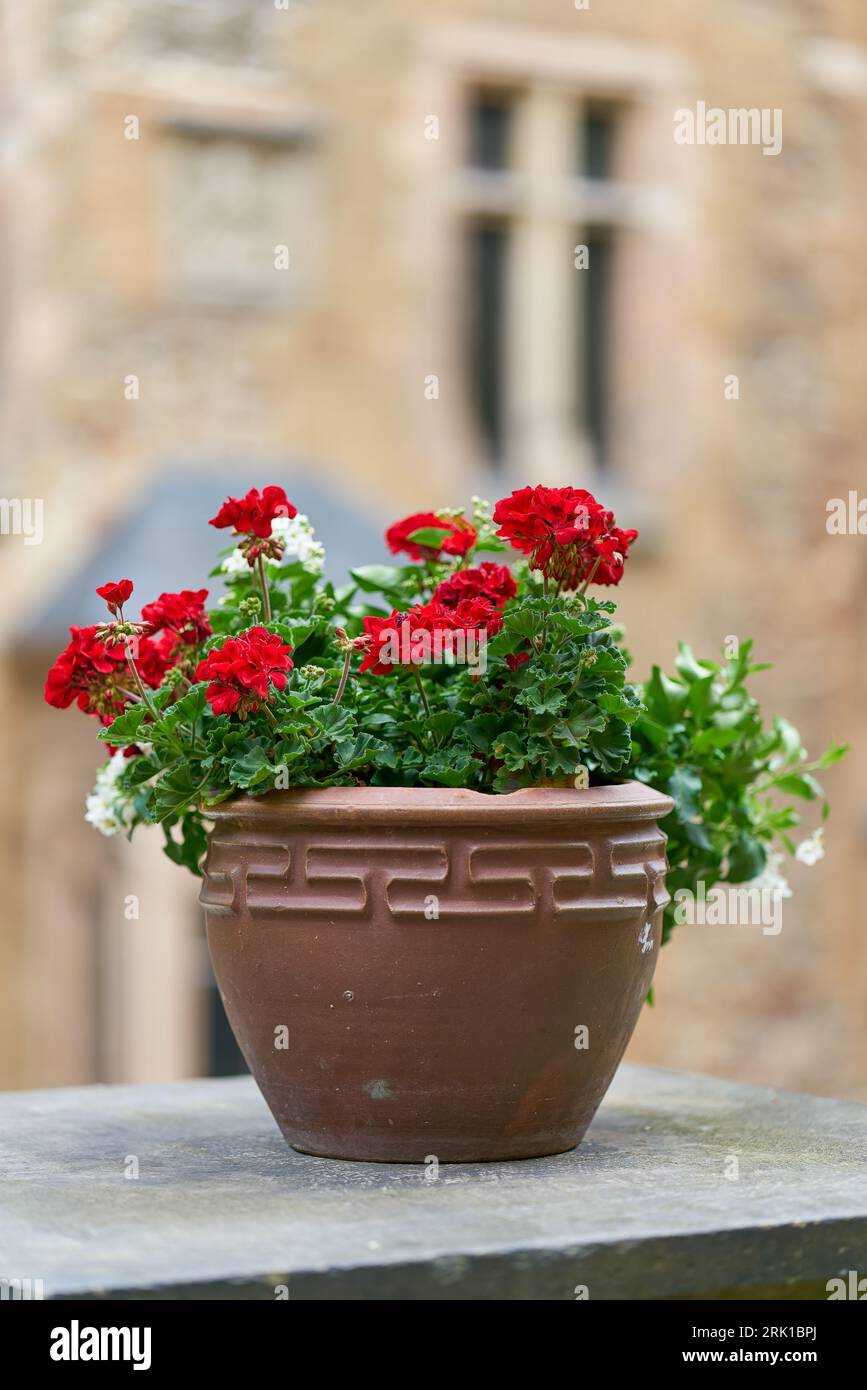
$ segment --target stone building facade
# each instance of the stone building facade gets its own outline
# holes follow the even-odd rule
[[[159,553],[161,539],[143,540],[155,485],[207,499],[225,476],[313,488],[324,513],[340,509],[366,538],[412,506],[453,504],[530,481],[568,481],[595,489],[642,532],[620,598],[638,675],[671,659],[678,636],[711,655],[728,635],[753,636],[760,656],[776,663],[758,687],[769,706],[784,709],[816,748],[833,737],[856,746],[828,780],[834,803],[825,861],[811,870],[796,865],[782,935],[685,927],[663,954],[655,1009],[643,1018],[631,1051],[634,1059],[867,1098],[864,749],[866,537],[827,534],[826,501],[866,490],[867,322],[862,256],[867,194],[867,11],[859,0],[436,0],[34,0],[6,11],[0,354],[4,497],[43,499],[44,540],[0,536],[0,679],[6,697],[0,782],[5,909],[0,930],[0,1086],[172,1077],[200,1072],[213,1062],[195,886],[161,861],[156,842],[103,843],[79,818],[97,759],[90,726],[40,705],[43,669],[64,638],[61,617],[91,617],[88,575],[103,556]],[[782,145],[676,143],[676,112],[707,107],[782,112]],[[141,919],[123,917],[128,896],[141,899]]]

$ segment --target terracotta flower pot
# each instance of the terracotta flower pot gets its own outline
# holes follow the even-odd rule
[[[672,808],[669,798],[631,782],[586,790],[535,788],[497,797],[464,790],[401,788],[334,788],[238,798],[216,808],[202,890],[211,956],[227,1014],[248,1064],[289,1144],[319,1156],[400,1162],[504,1160],[562,1152],[579,1144],[621,1060],[649,988],[658,952],[665,893],[664,836],[655,823]]]

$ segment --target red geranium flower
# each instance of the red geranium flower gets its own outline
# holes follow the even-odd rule
[[[272,687],[283,691],[287,682],[287,673],[294,667],[289,655],[293,648],[260,625],[234,637],[227,638],[220,648],[215,649],[196,667],[196,678],[210,680],[206,698],[216,714],[230,713],[236,710],[241,718],[268,701]]]
[[[387,618],[368,616],[363,619],[365,654],[359,671],[379,675],[390,674],[396,665],[421,665],[449,651],[456,652],[466,651],[469,633],[478,639],[479,634],[494,635],[502,625],[502,615],[488,599],[478,598],[463,601],[453,610],[436,601],[414,607],[406,612],[393,611]]]
[[[623,575],[624,566],[631,544],[637,539],[639,532],[635,529],[622,529],[612,524],[606,534],[593,542],[588,559],[584,560],[581,567],[581,575],[592,573],[592,582],[607,585],[617,585]],[[563,586],[569,589],[577,589],[582,581],[575,575],[571,575],[571,582]]]
[[[75,701],[81,710],[100,719],[106,726],[124,709],[126,696],[123,692],[126,679],[126,654],[122,644],[105,642],[97,636],[96,626],[70,628],[71,641],[65,650],[58,656],[46,678],[44,695],[47,702],[56,708],[67,708]]]
[[[175,634],[166,631],[157,638],[145,635],[133,641],[132,653],[138,673],[144,683],[155,690],[159,687],[168,671],[175,665],[178,640]]]
[[[297,514],[297,508],[289,502],[282,487],[271,485],[264,488],[261,494],[256,488],[251,489],[243,499],[228,498],[222,505],[216,516],[208,523],[220,529],[232,526],[237,534],[249,534],[265,539],[270,538],[273,520],[278,516],[293,519]]]
[[[514,672],[530,660],[530,653],[527,651],[507,654],[505,658],[510,671]]]
[[[620,580],[629,547],[639,534],[636,530],[622,530],[615,526],[613,513],[607,510],[586,490],[569,487],[555,488],[538,486],[520,489],[496,504],[492,518],[499,524],[498,535],[530,558],[530,565],[563,588],[571,591],[592,580],[598,583],[615,584]]]
[[[432,598],[449,608],[455,608],[462,600],[479,597],[487,598],[499,609],[517,593],[517,586],[508,567],[490,562],[484,562],[477,567],[457,571],[437,586]]]
[[[211,627],[204,611],[204,604],[208,594],[207,588],[196,591],[185,590],[178,593],[162,593],[158,599],[142,607],[142,620],[149,625],[151,635],[163,631],[173,634],[187,642],[200,642],[211,634]]]
[[[133,592],[133,582],[127,578],[116,582],[109,582],[95,590],[97,595],[105,600],[111,613],[116,614]]]
[[[461,601],[456,608],[446,610],[451,618],[454,630],[484,630],[489,636],[493,636],[501,630],[503,623],[503,617],[501,611],[491,599],[483,595],[472,598],[468,598]]]
[[[414,514],[393,524],[385,533],[385,539],[392,553],[406,552],[413,561],[436,560],[440,555],[463,556],[474,547],[478,534],[476,528],[462,517],[439,517],[433,511]],[[437,546],[424,546],[411,541],[409,537],[417,530],[434,528],[448,532]]]

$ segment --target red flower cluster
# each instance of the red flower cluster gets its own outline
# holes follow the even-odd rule
[[[142,620],[148,631],[134,642],[132,653],[139,674],[144,683],[155,689],[159,687],[168,671],[177,666],[185,668],[188,675],[198,644],[211,634],[211,627],[204,610],[207,589],[175,593],[164,593],[142,609]]]
[[[464,556],[474,547],[478,537],[477,529],[462,517],[439,517],[434,511],[415,514],[393,524],[385,533],[385,539],[393,554],[404,552],[414,561],[435,561],[441,555]],[[410,536],[418,530],[434,528],[448,532],[437,547],[421,545],[410,540]]]
[[[123,604],[133,595],[133,583],[127,579],[101,586],[95,592],[105,600],[116,621],[86,628],[70,628],[72,640],[53,665],[46,680],[45,699],[52,705],[66,709],[75,699],[79,708],[101,719],[103,724],[108,724],[128,705],[135,677],[125,669],[129,655],[143,684],[158,689],[168,671],[177,664],[190,663],[196,645],[212,631],[203,609],[208,590],[165,593],[143,609],[141,622],[129,622],[121,617]]]
[[[130,640],[130,653],[135,663],[137,671],[143,683],[153,689],[159,688],[168,671],[176,664],[179,655],[177,638],[173,634],[165,632],[157,639],[144,635]]]
[[[496,504],[492,518],[499,526],[498,535],[530,558],[530,565],[566,590],[575,590],[590,581],[607,585],[619,583],[629,547],[638,536],[637,530],[622,530],[615,525],[613,513],[607,510],[586,490],[569,487],[555,488],[536,486],[518,490]]]
[[[100,719],[103,725],[109,724],[124,709],[126,698],[124,693],[126,657],[123,644],[111,644],[99,639],[95,626],[70,628],[71,642],[57,658],[47,676],[45,687],[45,700],[54,707],[67,708],[75,701],[79,709]]]
[[[437,586],[432,598],[448,608],[455,608],[463,600],[482,597],[490,601],[495,607],[500,608],[517,593],[517,586],[508,567],[484,561],[479,567],[457,571]]]
[[[184,590],[178,593],[164,593],[156,600],[142,607],[142,621],[148,625],[150,633],[164,632],[171,634],[187,643],[200,642],[211,634],[211,628],[204,607],[208,594],[207,588],[195,591]]]
[[[445,611],[449,614],[455,630],[483,630],[490,636],[494,636],[501,630],[503,623],[502,613],[493,601],[488,596],[480,595],[474,598],[462,599],[454,609],[446,608]],[[433,603],[429,607],[437,607]]]
[[[268,701],[272,686],[277,690],[283,690],[287,682],[287,673],[294,667],[289,655],[293,649],[265,627],[257,626],[235,637],[228,637],[220,648],[212,650],[199,664],[195,672],[196,678],[209,680],[207,699],[216,714],[229,714],[236,710],[241,718]]]
[[[434,600],[424,605],[417,605],[404,613],[394,610],[388,618],[369,616],[364,618],[364,657],[359,671],[379,675],[390,674],[396,665],[419,665],[441,658],[444,653],[451,652],[459,657],[467,651],[469,644],[496,634],[502,626],[502,614],[488,598],[463,599],[454,609]]]
[[[241,499],[230,497],[222,505],[216,516],[210,520],[209,524],[219,529],[233,527],[236,533],[254,536],[264,540],[270,538],[273,520],[278,517],[294,518],[297,514],[297,508],[289,502],[282,487],[271,485],[264,488],[261,495],[256,487],[252,489]]]

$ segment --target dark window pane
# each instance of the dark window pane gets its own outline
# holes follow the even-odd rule
[[[583,424],[592,441],[597,462],[601,468],[605,466],[608,445],[609,389],[608,370],[609,362],[612,265],[614,249],[612,238],[603,234],[594,233],[584,237],[583,242],[589,248],[589,267],[581,272],[583,292],[579,330],[581,338],[579,347],[583,374],[581,397],[583,404]]]
[[[469,255],[469,319],[470,339],[469,350],[472,397],[476,417],[494,461],[499,454],[502,435],[502,386],[507,238],[505,227],[484,224],[471,228]]]
[[[476,99],[471,110],[470,135],[470,162],[473,167],[487,169],[503,169],[508,166],[509,158],[508,152],[511,117],[510,107],[506,99],[494,97],[483,96]]]
[[[207,989],[208,1063],[208,1074],[212,1076],[230,1076],[246,1073],[248,1068],[230,1027],[216,983],[212,982]]]
[[[611,179],[614,175],[617,131],[617,113],[613,108],[589,107],[583,113],[581,140],[582,155],[579,172],[585,178],[599,180]]]

